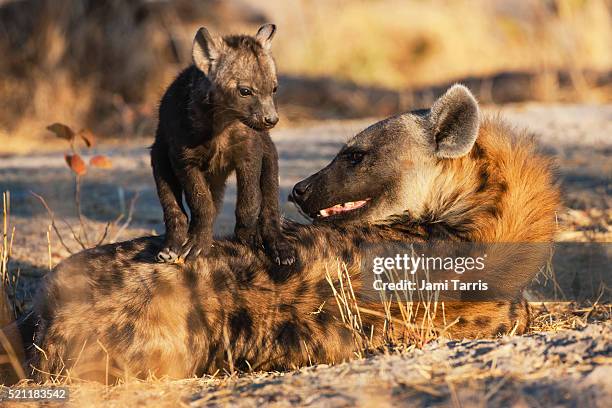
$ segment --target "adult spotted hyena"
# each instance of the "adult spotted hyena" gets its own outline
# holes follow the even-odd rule
[[[300,272],[284,276],[264,254],[241,244],[225,240],[216,241],[210,253],[191,265],[157,264],[153,259],[163,243],[159,237],[147,237],[84,251],[62,262],[47,277],[34,311],[37,324],[34,342],[44,353],[35,351],[31,361],[36,379],[45,379],[50,373],[105,380],[106,375],[166,375],[183,378],[232,367],[257,370],[286,369],[314,363],[338,362],[352,357],[355,345],[351,330],[342,322],[331,285],[326,280],[326,270],[335,278],[339,260],[345,263],[356,293],[360,293],[359,264],[363,256],[359,250],[362,244],[384,242],[425,242],[439,239],[485,242],[551,242],[554,229],[554,215],[559,199],[548,160],[538,155],[529,140],[496,118],[481,118],[476,101],[466,87],[454,86],[428,110],[402,114],[382,121],[366,129],[349,141],[329,166],[295,186],[293,199],[303,211],[316,217],[314,225],[287,224],[284,230],[297,249]],[[513,329],[519,334],[525,330],[529,315],[520,293],[546,259],[546,250],[514,253],[513,261],[522,268],[509,270],[504,266],[495,278],[515,296],[507,301],[449,303],[445,308],[444,320],[458,322],[447,331],[453,337],[495,336]],[[380,303],[358,298],[364,311],[361,315],[364,332],[371,333],[373,347],[383,343],[384,312]]]

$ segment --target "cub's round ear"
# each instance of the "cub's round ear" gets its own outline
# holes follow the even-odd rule
[[[194,39],[192,51],[192,57],[194,65],[201,71],[208,75],[218,59],[221,52],[222,41],[218,37],[213,37],[205,27],[201,27],[197,32]]]
[[[276,24],[266,24],[261,26],[255,36],[256,40],[261,44],[263,48],[267,51],[271,48],[271,42],[274,35],[276,31]]]
[[[457,84],[453,86],[442,96],[434,103],[431,109],[429,118],[435,143],[435,151],[437,156],[444,158],[457,158],[466,155],[472,148],[477,138],[479,127],[479,112],[478,103],[469,89],[462,85]]]

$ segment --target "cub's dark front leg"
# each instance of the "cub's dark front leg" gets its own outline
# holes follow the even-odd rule
[[[156,183],[158,195],[162,206],[166,230],[164,246],[156,257],[159,262],[171,262],[177,259],[187,235],[188,218],[182,202],[182,187],[173,170],[168,155],[168,149],[156,142],[151,149],[151,161],[154,177]]]
[[[259,225],[264,246],[270,257],[279,265],[292,265],[295,261],[295,251],[290,242],[286,239],[281,230],[280,220],[279,195],[278,156],[275,146],[269,136],[263,138],[265,147],[263,152],[262,163],[262,170],[260,176],[260,187],[262,195],[262,202],[259,220]]]
[[[252,149],[247,154],[243,155],[243,160],[236,165],[237,197],[235,214],[236,218],[235,229],[234,233],[238,240],[252,247],[257,246],[257,228],[258,220],[261,209],[261,193],[259,180],[260,176],[262,163],[261,149]]]
[[[181,256],[188,262],[195,260],[200,255],[206,255],[211,248],[213,232],[213,227],[215,212],[215,208],[212,194],[209,185],[205,179],[201,169],[196,165],[180,163],[173,163],[173,167],[178,178],[184,190],[187,203],[191,212],[191,218],[189,225],[187,241],[183,244]]]

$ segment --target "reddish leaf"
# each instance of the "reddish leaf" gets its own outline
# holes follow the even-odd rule
[[[107,157],[102,155],[95,155],[97,156],[93,156],[90,160],[90,165],[96,167],[104,169],[108,169],[112,168],[112,164],[111,160]]]
[[[56,137],[70,141],[74,139],[75,135],[74,131],[68,126],[60,123],[54,123],[46,127],[48,130],[54,133]]]
[[[76,175],[80,176],[85,174],[87,169],[85,163],[82,159],[77,153],[73,155],[65,155],[65,159],[69,167]]]
[[[78,136],[83,140],[88,148],[92,147],[95,143],[95,135],[88,129],[83,129],[78,132]]]

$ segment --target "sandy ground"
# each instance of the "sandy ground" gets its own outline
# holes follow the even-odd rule
[[[306,406],[403,405],[489,405],[546,406],[552,404],[575,406],[601,405],[612,396],[609,378],[612,373],[610,341],[612,332],[608,313],[576,329],[527,336],[465,342],[435,342],[420,350],[411,350],[372,357],[332,367],[320,366],[285,374],[271,373],[236,378],[191,380],[125,385],[103,393],[90,393],[96,386],[74,388],[75,406],[104,396],[106,406],[122,406],[123,402],[142,403],[161,398],[169,407],[179,403],[191,406],[230,405],[253,406],[262,404]],[[604,263],[611,260],[610,244],[612,240],[612,105],[526,105],[504,107],[500,112],[517,126],[528,127],[545,151],[557,157],[567,210],[559,213],[560,230],[557,241],[596,241]],[[48,247],[49,215],[30,191],[42,195],[53,210],[67,245],[74,251],[80,249],[60,219],[78,227],[73,201],[74,188],[72,176],[66,167],[62,152],[55,151],[37,155],[0,157],[0,191],[11,190],[11,223],[15,228],[12,268],[21,274],[17,295],[19,307],[27,307],[38,280],[48,269],[69,254],[53,233]],[[91,240],[103,233],[105,223],[128,211],[130,200],[138,193],[131,224],[115,238],[122,239],[149,233],[163,233],[161,210],[157,201],[146,148],[150,140],[127,140],[122,146],[104,145],[85,155],[107,154],[114,164],[110,170],[91,169],[84,179],[82,201]],[[282,208],[287,217],[303,220],[286,198],[293,184],[326,165],[349,137],[373,120],[324,122],[315,126],[280,129],[272,133],[280,155],[281,192]],[[216,234],[225,235],[233,231],[234,184],[226,192],[224,210],[216,222]],[[576,280],[575,268],[570,272]]]
[[[245,407],[269,406],[274,407],[343,407],[484,406],[545,407],[549,406],[606,407],[612,395],[609,379],[612,374],[611,358],[612,323],[589,324],[580,330],[566,330],[555,333],[539,333],[518,337],[508,336],[494,340],[436,341],[423,348],[389,352],[332,366],[320,365],[285,373],[265,373],[234,375],[229,377],[192,379],[178,381],[158,380],[135,382],[109,388],[99,384],[81,384],[69,387],[71,407],[91,406],[118,407],[152,405],[159,407],[214,407],[218,406]],[[14,407],[24,407],[25,403],[15,403]]]

